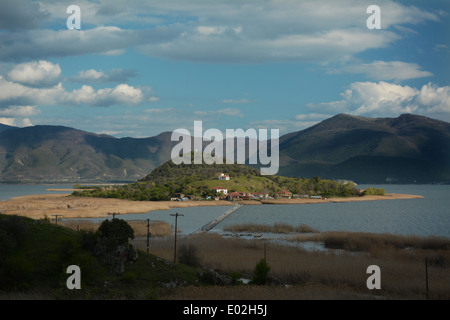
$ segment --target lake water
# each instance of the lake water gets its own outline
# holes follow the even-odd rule
[[[69,189],[73,188],[74,184],[59,184],[41,185],[37,184],[29,185],[18,185],[4,184],[0,184],[0,201],[8,199],[15,197],[28,195],[39,194],[61,194],[68,193],[68,191],[51,191],[47,189]]]
[[[293,225],[306,224],[321,231],[355,231],[379,233],[389,233],[407,235],[429,236],[433,235],[437,236],[450,237],[450,185],[378,185],[374,187],[382,187],[389,193],[399,193],[412,194],[424,196],[424,199],[372,201],[340,203],[307,204],[297,205],[251,205],[243,206],[218,224],[210,232],[223,233],[224,227],[236,224],[253,223],[270,224],[281,222]],[[177,213],[184,215],[178,218],[178,227],[182,234],[188,234],[196,231],[204,225],[213,220],[230,208],[225,206],[182,208],[119,216],[125,220],[143,220],[147,219],[165,221],[174,226],[176,217],[170,215]],[[65,185],[0,185],[0,200],[22,195],[34,194],[61,193],[47,190],[51,188],[70,188],[74,185]],[[357,186],[364,189],[364,184]]]

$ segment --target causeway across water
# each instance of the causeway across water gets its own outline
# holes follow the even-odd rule
[[[202,227],[197,231],[194,233],[207,232],[213,228],[224,219],[240,208],[243,205],[239,204],[235,204],[234,207],[228,210],[223,214],[217,218],[207,224]]]

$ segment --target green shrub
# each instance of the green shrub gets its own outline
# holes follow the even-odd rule
[[[183,244],[180,248],[179,250],[178,259],[179,262],[187,265],[196,267],[200,265],[199,258],[197,254],[197,248],[192,244]]]
[[[257,263],[253,272],[253,277],[252,282],[253,284],[262,285],[266,284],[268,279],[268,274],[270,270],[270,266],[269,266],[264,258],[260,258],[262,259]]]

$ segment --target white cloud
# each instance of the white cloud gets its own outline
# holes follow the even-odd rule
[[[227,104],[246,104],[251,103],[254,101],[243,98],[244,99],[226,99],[222,100],[222,103]]]
[[[96,82],[98,81],[105,76],[103,72],[100,72],[93,69],[88,69],[90,70],[84,70],[80,71],[78,75],[74,77],[72,77],[72,80],[82,82]]]
[[[42,60],[38,61],[34,61],[15,65],[7,74],[8,79],[11,81],[30,86],[39,87],[45,87],[52,86],[58,83],[61,73],[61,69],[58,64],[54,64],[48,61]]]
[[[208,36],[211,35],[218,35],[222,34],[226,31],[226,27],[205,26],[204,26],[198,26],[196,29],[199,34],[202,35]]]
[[[148,101],[151,102],[157,102],[161,99],[160,98],[156,96],[153,96],[149,97]]]
[[[95,90],[92,86],[84,85],[79,89],[71,92],[66,92],[61,96],[61,101],[70,104],[86,104],[96,106],[108,106],[118,104],[136,104],[142,101],[144,96],[141,90],[127,84],[120,84],[113,88],[108,88]]]
[[[0,123],[3,124],[11,126],[15,126],[16,125],[15,123],[15,119],[13,118],[8,118],[0,117]]]
[[[79,89],[71,91],[66,91],[61,83],[50,88],[33,88],[9,81],[0,76],[0,109],[14,105],[18,106],[35,105],[62,105],[66,104],[71,105],[86,104],[94,106],[129,105],[139,104],[144,99],[144,95],[141,89],[125,84],[120,84],[113,88],[107,88],[95,90],[92,86],[84,85]]]
[[[224,115],[228,116],[235,117],[243,118],[244,116],[240,109],[232,108],[224,108],[224,109],[201,111],[199,110],[192,112],[196,115],[201,116],[205,116],[210,117],[208,116]]]
[[[37,108],[36,106],[10,106],[4,109],[0,109],[0,116],[7,117],[27,117],[35,115],[40,114],[40,112]]]
[[[375,61],[371,63],[364,63],[347,65],[339,68],[340,72],[345,72],[361,74],[365,74],[368,79],[373,80],[403,80],[434,76],[431,72],[420,70],[420,66],[415,63],[410,63],[399,61]]]
[[[78,73],[78,75],[71,77],[70,80],[74,82],[89,83],[94,83],[117,82],[128,82],[129,78],[133,77],[137,75],[137,70],[122,69],[118,69],[113,69],[106,72],[100,71],[93,69],[83,70]]]
[[[0,117],[0,123],[11,126],[25,127],[33,125],[30,120],[31,119],[26,118],[20,119],[12,118]]]
[[[450,113],[450,86],[439,87],[430,83],[423,86],[414,101],[421,109],[428,113]]]
[[[402,113],[434,114],[441,113],[450,113],[450,86],[439,87],[431,83],[426,84],[419,90],[410,86],[406,86],[381,81],[379,82],[356,82],[351,84],[349,89],[340,94],[343,99],[337,101],[318,103],[310,103],[308,106],[310,109],[333,114],[344,112],[359,115],[378,117],[391,116],[396,116]]]

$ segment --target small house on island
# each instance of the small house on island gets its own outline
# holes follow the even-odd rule
[[[288,199],[292,198],[292,192],[290,192],[290,191],[286,189],[282,189],[282,190],[276,193],[275,196],[277,198],[288,198]]]
[[[220,187],[216,187],[212,189],[214,190],[212,191],[214,191],[216,195],[220,193],[224,194],[222,195],[227,195],[228,191],[228,190],[229,189]]]
[[[230,179],[229,175],[223,174],[225,173],[220,173],[220,175],[218,177],[219,180],[230,180]]]

